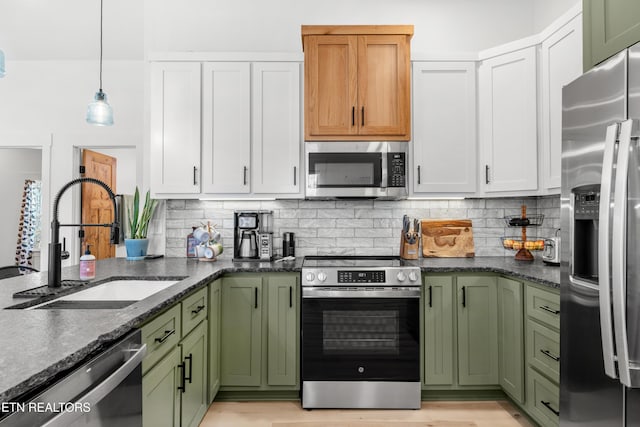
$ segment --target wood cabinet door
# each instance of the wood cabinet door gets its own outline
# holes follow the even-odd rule
[[[273,62],[269,63],[252,63],[252,167],[251,182],[252,192],[256,194],[294,194],[300,191],[300,116],[300,65],[296,62]]]
[[[413,137],[411,146],[413,150],[413,193],[476,193],[477,142],[476,121],[476,66],[474,62],[434,62],[413,62]]]
[[[267,288],[268,291],[267,366],[267,385],[272,386],[292,386],[297,384],[298,362],[298,339],[299,333],[298,318],[299,306],[298,302],[299,294],[297,276],[287,275],[269,275]]]
[[[594,66],[620,51],[640,41],[640,3],[636,0],[583,0],[583,27],[584,31],[583,38],[583,64],[585,73]]]
[[[182,360],[184,364],[184,390],[181,396],[181,427],[197,427],[204,416],[208,408],[207,393],[207,368],[208,364],[207,355],[207,322],[203,321],[179,344],[182,352]]]
[[[220,387],[220,313],[221,291],[221,279],[217,279],[209,285],[209,310],[208,319],[209,325],[208,329],[209,337],[208,335],[209,353],[208,355],[209,361],[208,371],[209,375],[209,388],[208,399],[209,403],[213,401]]]
[[[457,278],[457,308],[458,330],[458,376],[460,385],[499,385],[498,364],[498,337],[497,294],[496,277],[482,276],[465,276]]]
[[[520,403],[524,403],[524,319],[523,286],[521,282],[506,278],[498,277],[498,333],[499,367],[500,385],[512,398]]]
[[[203,101],[202,192],[207,193],[248,193],[250,189],[249,180],[251,144],[250,121],[251,108],[250,79],[250,64],[245,62],[210,62],[203,65]]]
[[[409,42],[406,36],[400,35],[368,35],[358,37],[358,101],[356,115],[360,135],[396,136],[410,138],[410,97]]]
[[[150,145],[151,191],[155,194],[184,194],[200,192],[201,99],[201,63],[183,62],[151,63],[150,102]]]
[[[356,135],[358,131],[356,120],[357,89],[356,85],[357,73],[357,36],[341,36],[308,36],[304,38],[305,60],[305,140],[322,140],[324,136],[333,136]]]
[[[180,426],[180,410],[181,392],[177,389],[181,384],[181,377],[182,373],[178,367],[181,363],[180,352],[180,348],[175,346],[173,350],[156,365],[145,374],[142,379],[143,401],[143,415],[142,423],[143,427],[176,427]]]
[[[454,380],[453,371],[454,350],[453,287],[453,276],[449,275],[443,276],[436,276],[426,275],[424,279],[424,381],[425,385],[452,385]]]
[[[262,336],[262,277],[224,277],[222,285],[221,318],[221,342],[220,346],[221,362],[221,386],[261,386]]]

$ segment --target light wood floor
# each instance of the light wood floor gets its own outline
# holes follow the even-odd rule
[[[423,402],[420,410],[328,410],[322,409],[309,411],[302,409],[299,402],[214,402],[199,427],[512,427],[531,427],[532,425],[517,408],[505,401],[455,402]]]

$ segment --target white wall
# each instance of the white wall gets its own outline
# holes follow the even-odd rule
[[[581,0],[534,0],[533,21],[533,32],[538,33],[544,29],[565,12],[578,3],[582,4]]]
[[[24,148],[1,148],[0,153],[0,197],[2,204],[0,211],[0,255],[0,266],[14,264],[16,245],[24,184],[25,179],[39,180],[41,176],[41,150]]]

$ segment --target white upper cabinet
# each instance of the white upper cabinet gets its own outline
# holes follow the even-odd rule
[[[413,193],[417,196],[428,193],[444,194],[476,193],[476,148],[477,144],[476,131],[476,62],[413,62],[413,140],[411,144],[413,151]]]
[[[482,61],[479,70],[479,141],[483,190],[487,193],[538,190],[537,118],[536,47],[532,46],[501,55]]]
[[[296,63],[253,63],[252,78],[252,169],[251,184],[253,193],[262,194],[294,194],[300,192],[300,146],[301,142],[300,123],[300,65]]]
[[[561,177],[562,87],[578,77],[582,74],[582,24],[581,15],[578,15],[543,41],[541,49],[542,112],[542,135],[541,139],[542,153],[542,187],[550,192],[560,193]]]
[[[202,193],[248,193],[250,189],[249,181],[251,144],[250,123],[251,97],[250,90],[250,62],[208,62],[203,64],[203,100]]]
[[[200,107],[201,85],[201,67],[199,63],[159,62],[151,64],[150,99],[150,157],[151,189],[153,193],[178,194],[191,194],[200,192],[200,144],[201,112]]]

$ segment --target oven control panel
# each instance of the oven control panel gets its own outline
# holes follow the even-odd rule
[[[338,279],[338,283],[384,283],[386,280],[386,272],[378,270],[368,271],[360,271],[338,270],[337,275]]]

